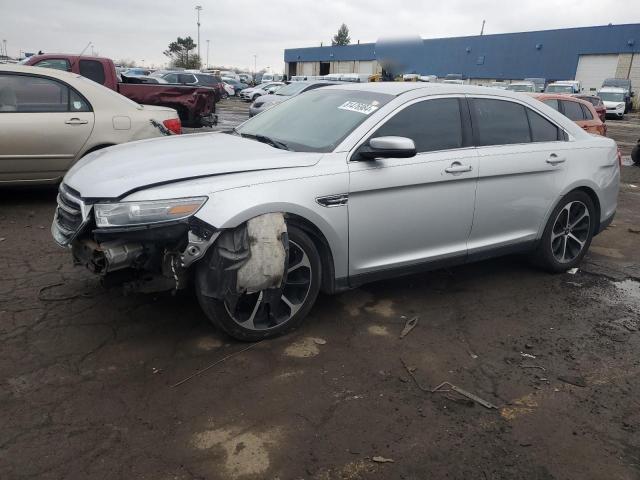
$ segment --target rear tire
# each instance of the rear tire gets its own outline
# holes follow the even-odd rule
[[[321,286],[321,260],[315,245],[308,235],[296,227],[288,226],[289,254],[288,274],[281,292],[283,296],[273,312],[270,305],[262,302],[264,291],[252,294],[243,294],[233,309],[228,305],[226,301],[204,296],[202,292],[207,290],[206,285],[200,284],[200,276],[196,284],[196,292],[201,307],[211,322],[232,337],[241,341],[257,341],[286,334],[298,327],[305,319],[315,302]]]
[[[550,216],[534,256],[535,262],[544,269],[553,273],[559,273],[564,272],[579,265],[589,248],[595,227],[599,221],[595,216],[596,210],[590,197],[582,191],[573,191],[562,198]]]

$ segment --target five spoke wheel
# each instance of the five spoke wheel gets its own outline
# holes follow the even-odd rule
[[[309,294],[313,276],[310,258],[301,245],[291,240],[289,240],[289,256],[286,276],[279,299],[269,299],[270,293],[266,291],[242,295],[234,306],[225,301],[224,305],[228,314],[239,326],[252,331],[260,331],[274,328],[290,320],[303,306]]]
[[[590,236],[591,228],[591,220],[588,207],[581,201],[573,201],[566,204],[557,215],[551,233],[551,249],[556,260],[561,263],[570,263],[580,255]]]

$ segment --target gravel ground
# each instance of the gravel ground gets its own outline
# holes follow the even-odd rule
[[[530,267],[522,257],[510,257],[373,284],[338,295],[321,297],[304,326],[292,335],[250,346],[236,343],[209,326],[192,294],[123,296],[119,290],[104,290],[90,273],[72,266],[68,253],[55,247],[48,231],[55,200],[54,188],[0,190],[0,479],[427,479],[640,479],[640,282],[640,168],[624,166],[619,208],[615,223],[595,240],[587,260],[577,274],[548,275]],[[609,133],[625,145],[640,137],[637,115],[622,122],[609,122]],[[245,117],[246,105],[232,100],[220,105],[221,129]],[[445,380],[497,406],[490,410],[454,392],[425,392]],[[418,324],[404,339],[398,337],[407,319],[418,317]],[[174,386],[198,371],[202,374]]]

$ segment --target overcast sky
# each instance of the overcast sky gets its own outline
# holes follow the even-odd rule
[[[253,70],[253,55],[257,55],[257,69],[267,67],[280,72],[283,67],[283,49],[293,47],[328,45],[342,22],[346,23],[350,30],[352,42],[374,42],[380,37],[408,34],[429,38],[474,35],[480,32],[482,20],[486,18],[485,34],[570,27],[640,22],[640,12],[630,7],[638,0],[520,0],[516,1],[460,0],[427,1],[423,0],[263,0],[204,0],[193,2],[189,0],[0,0],[0,39],[6,39],[9,55],[16,56],[21,51],[78,53],[91,41],[95,52],[115,59],[130,59],[141,65],[162,65],[168,60],[162,53],[176,37],[190,35],[197,40],[195,5],[202,4],[201,23],[201,54],[206,62],[206,40],[210,39],[209,64],[243,67]]]

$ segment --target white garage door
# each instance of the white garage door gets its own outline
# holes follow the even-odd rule
[[[358,73],[371,75],[374,73],[373,68],[374,68],[373,61],[360,61],[359,64]]]
[[[609,54],[607,55],[581,55],[579,61],[576,73],[575,79],[580,81],[585,93],[594,92],[601,87],[603,81],[607,78],[615,77],[616,70],[618,62],[618,54]]]
[[[302,66],[302,68],[298,75],[303,75],[310,76],[314,75],[314,62],[300,62],[302,63],[297,64]]]

